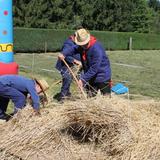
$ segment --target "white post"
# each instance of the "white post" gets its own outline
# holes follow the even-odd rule
[[[129,40],[129,50],[132,50],[132,37],[130,37]]]
[[[32,71],[31,72],[33,78],[34,71],[35,59],[35,53],[33,53],[32,62]]]
[[[47,42],[45,42],[45,53],[47,53]]]

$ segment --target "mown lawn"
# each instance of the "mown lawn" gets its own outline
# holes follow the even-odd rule
[[[108,54],[111,62],[112,72],[112,79],[114,84],[118,83],[116,82],[121,82],[125,84],[125,85],[129,87],[129,91],[131,95],[140,95],[152,97],[158,99],[160,98],[160,50],[156,50],[150,51],[109,51]],[[60,81],[60,76],[56,69],[54,68],[57,58],[57,53],[37,54],[23,54],[17,53],[15,56],[15,60],[20,66],[20,74],[31,77],[34,76],[44,77],[49,83],[51,87],[50,86],[49,95],[53,95],[59,91],[61,85],[59,84],[55,84],[59,79]],[[72,86],[73,90],[76,86]]]
[[[126,85],[129,86],[130,92],[132,94],[139,94],[156,98],[160,98],[160,50],[158,51],[154,50],[156,51],[119,51],[109,52],[109,56],[112,64],[113,77],[113,81],[117,82],[118,81],[126,81]],[[126,65],[121,65],[123,64],[128,64]]]

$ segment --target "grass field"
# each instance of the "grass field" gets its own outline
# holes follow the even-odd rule
[[[140,96],[138,95],[148,96],[157,99],[159,99],[160,95],[160,50],[152,50],[147,51],[109,51],[108,54],[111,62],[112,72],[112,76],[113,84],[116,84],[117,82],[121,82],[125,84],[125,85],[129,87],[130,96],[132,99],[132,95],[136,96],[134,95]],[[49,83],[51,87],[50,86],[49,95],[53,95],[59,91],[61,85],[55,85],[55,82],[61,79],[60,75],[56,69],[54,68],[57,58],[57,53],[35,54],[20,54],[20,53],[15,55],[15,60],[20,66],[20,74],[25,75],[30,77],[35,76],[44,77]],[[74,84],[71,88],[75,88]]]

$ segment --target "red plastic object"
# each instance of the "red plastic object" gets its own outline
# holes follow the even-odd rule
[[[15,62],[9,63],[4,63],[0,62],[0,75],[13,74],[18,74],[19,65]]]

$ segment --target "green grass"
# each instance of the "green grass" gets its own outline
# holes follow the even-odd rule
[[[57,58],[56,54],[16,54],[15,57],[15,61],[19,64],[20,68],[20,74],[31,78],[34,77],[42,78],[46,79],[50,86],[49,94],[53,94],[56,92],[58,92],[59,88],[60,85],[56,85],[55,82],[61,79],[60,75],[56,69],[55,70],[55,66]],[[26,68],[27,67],[29,68]]]
[[[109,51],[108,54],[111,62],[112,72],[112,78],[114,85],[118,82],[122,82],[127,86],[129,87],[130,94],[133,94],[147,96],[151,97],[156,98],[156,99],[160,97],[160,62],[159,64],[160,58],[160,51],[155,51],[157,50],[151,51],[152,50],[148,51]],[[59,91],[61,86],[61,84],[55,85],[56,81],[61,79],[60,75],[56,69],[54,68],[57,58],[56,59],[57,53],[50,54],[46,53],[48,54],[34,54],[36,55],[28,54],[16,54],[15,57],[15,61],[22,66],[28,66],[31,68],[26,68],[20,67],[20,74],[30,77],[34,76],[43,77],[49,82],[50,86],[49,95],[53,95]],[[41,69],[47,69],[52,71],[54,72],[45,71]],[[73,84],[72,89],[73,91],[75,87]],[[127,66],[130,65],[132,66]]]
[[[120,82],[126,81],[126,84],[129,88],[131,94],[139,94],[156,98],[160,98],[160,62],[160,51],[119,51],[109,52],[109,56],[111,61],[112,67],[112,77],[114,82],[122,81]],[[119,65],[116,63],[134,65],[132,66],[125,66]]]

